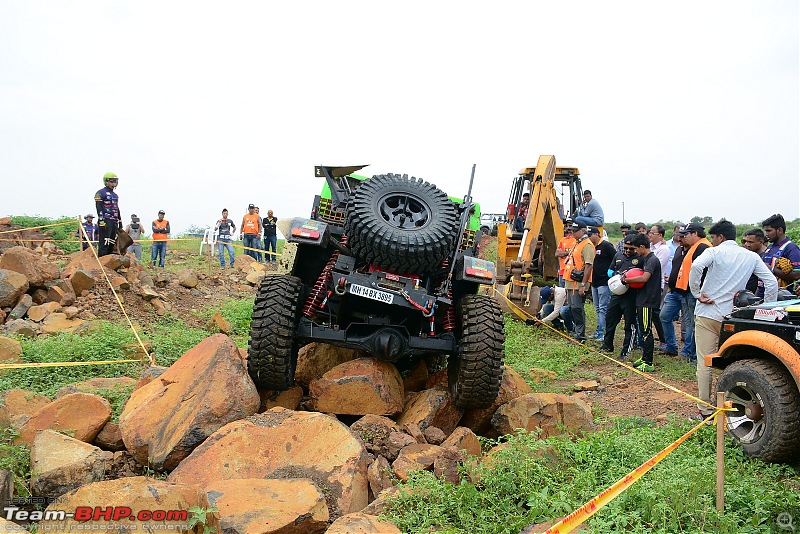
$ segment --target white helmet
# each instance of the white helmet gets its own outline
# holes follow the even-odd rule
[[[628,286],[622,283],[622,278],[620,274],[618,274],[611,277],[608,281],[608,285],[610,289],[612,294],[617,295],[622,295],[628,290]]]

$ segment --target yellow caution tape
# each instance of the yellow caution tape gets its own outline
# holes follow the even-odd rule
[[[544,534],[561,534],[568,533],[584,522],[628,488],[672,452],[689,437],[700,429],[709,421],[724,411],[717,409],[714,413],[657,454],[595,497],[548,529]]]
[[[125,360],[111,360],[82,362],[53,362],[31,363],[5,364],[0,364],[0,369],[15,369],[41,367],[52,367],[75,366],[100,365],[106,365],[124,363],[139,363],[143,360],[136,360],[127,359]]]
[[[50,224],[32,227],[20,228],[9,230],[0,231],[0,234],[4,234],[29,230],[33,230],[52,227],[66,225],[70,225],[75,224],[75,221],[68,221],[64,222]]]

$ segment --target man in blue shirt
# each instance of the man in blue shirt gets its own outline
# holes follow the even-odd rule
[[[93,223],[94,215],[88,214],[84,217],[85,221],[81,224],[85,232],[85,234],[79,230],[78,235],[82,244],[82,250],[86,250],[92,243],[97,241],[97,237],[98,227]]]
[[[591,226],[603,226],[604,222],[604,215],[602,209],[597,201],[592,198],[592,194],[590,190],[585,190],[583,194],[583,202],[579,208],[578,215],[575,220]]]
[[[118,178],[116,174],[112,172],[107,172],[103,178],[105,187],[96,192],[95,197],[96,210],[98,215],[98,237],[99,241],[98,252],[98,256],[104,256],[112,253],[115,247],[118,231],[122,229],[122,225],[118,201],[118,196],[114,191],[118,184]]]
[[[774,214],[762,222],[763,231],[769,243],[763,255],[763,260],[772,273],[777,277],[780,288],[787,287],[791,290],[800,278],[800,249],[795,243],[785,236],[786,228],[784,217],[780,214]]]

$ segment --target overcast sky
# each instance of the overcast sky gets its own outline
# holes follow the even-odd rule
[[[798,0],[752,1],[388,2],[117,2],[0,0],[0,215],[76,215],[94,212],[93,197],[107,171],[117,172],[123,218],[135,212],[148,222],[163,208],[174,230],[213,223],[226,206],[238,225],[250,201],[283,217],[306,216],[323,183],[312,174],[314,165],[371,164],[364,173],[404,172],[430,181],[454,196],[466,193],[472,163],[478,164],[473,195],[487,213],[504,210],[512,177],[543,154],[555,154],[558,165],[579,167],[584,188],[591,189],[611,221],[626,221],[686,220],[695,215],[728,218],[738,223],[756,222],[777,211],[792,219],[800,216]]]

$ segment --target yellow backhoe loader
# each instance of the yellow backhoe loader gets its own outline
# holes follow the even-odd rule
[[[497,275],[497,288],[504,296],[497,295],[503,309],[514,313],[521,319],[525,318],[519,308],[533,316],[539,309],[539,289],[534,283],[534,276],[539,276],[546,280],[557,278],[560,264],[554,253],[564,234],[563,214],[569,217],[575,216],[582,201],[583,194],[578,169],[570,167],[557,167],[554,155],[541,155],[535,167],[522,169],[513,180],[507,208],[506,222],[498,225]],[[515,221],[519,216],[522,197],[527,193],[531,196],[526,218],[515,227]],[[562,207],[555,189],[556,182],[570,189],[567,198],[568,206]]]

